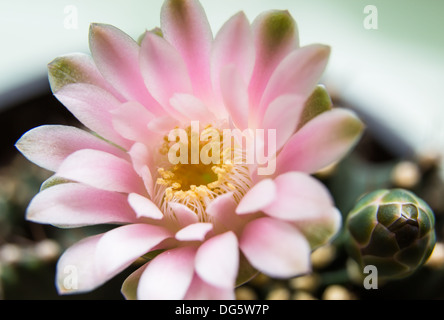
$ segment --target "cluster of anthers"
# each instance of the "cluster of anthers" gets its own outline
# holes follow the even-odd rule
[[[252,183],[244,149],[239,144],[233,136],[227,141],[223,139],[209,139],[209,137],[223,137],[222,131],[209,124],[200,133],[195,131],[189,126],[183,130],[187,135],[187,141],[173,141],[166,135],[158,152],[162,155],[162,163],[157,170],[158,176],[154,189],[154,199],[165,215],[174,218],[174,212],[171,203],[179,203],[185,205],[196,213],[200,222],[210,222],[206,212],[206,206],[219,195],[231,192],[237,204],[251,187]],[[187,150],[187,155],[185,163],[180,162],[176,164],[166,161],[169,152],[178,152],[182,150]],[[177,150],[171,149],[176,143],[182,146]],[[214,161],[205,161],[203,154],[207,155]]]

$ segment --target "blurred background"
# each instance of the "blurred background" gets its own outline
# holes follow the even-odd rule
[[[432,0],[333,0],[226,0],[222,2],[201,0],[215,34],[227,19],[239,11],[244,11],[251,22],[261,12],[272,9],[288,9],[297,22],[301,44],[322,43],[332,46],[332,54],[322,82],[330,93],[335,105],[355,110],[367,125],[367,131],[356,149],[344,161],[316,175],[330,188],[338,207],[345,217],[361,194],[381,188],[400,187],[413,191],[431,206],[436,215],[438,244],[426,265],[409,278],[385,283],[376,290],[365,290],[360,282],[354,281],[340,237],[329,246],[313,252],[314,274],[281,282],[261,275],[237,290],[238,299],[374,299],[401,298],[444,299],[444,250],[442,245],[444,212],[444,100],[440,97],[444,80],[444,2]],[[91,22],[111,23],[136,39],[146,30],[159,26],[159,15],[163,0],[75,0],[5,1],[0,2],[0,147],[0,299],[122,299],[119,287],[134,266],[91,294],[58,297],[54,285],[55,265],[59,256],[67,247],[85,236],[99,232],[98,228],[62,230],[25,221],[25,211],[30,199],[38,192],[40,185],[50,174],[24,159],[14,148],[14,143],[28,130],[41,124],[61,124],[80,125],[75,118],[53,97],[48,85],[46,65],[57,56],[74,52],[88,52],[88,29]]]

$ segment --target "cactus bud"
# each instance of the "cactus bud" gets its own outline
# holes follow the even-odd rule
[[[402,278],[411,274],[421,266],[431,254],[435,244],[435,220],[433,212],[426,203],[411,192],[401,189],[393,189],[391,190],[380,190],[372,192],[361,198],[349,214],[346,222],[347,242],[347,248],[351,257],[359,264],[362,269],[367,265],[374,265],[377,269],[379,278]]]

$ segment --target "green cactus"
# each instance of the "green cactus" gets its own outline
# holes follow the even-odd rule
[[[378,277],[383,279],[402,278],[411,274],[419,268],[427,259],[433,250],[435,243],[435,218],[432,210],[424,201],[411,192],[401,189],[394,189],[390,190],[380,190],[372,192],[361,198],[349,214],[346,221],[347,249],[351,257],[359,264],[362,269],[367,265],[374,265],[378,271]]]

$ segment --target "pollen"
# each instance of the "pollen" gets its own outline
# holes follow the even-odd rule
[[[233,194],[234,201],[238,202],[251,186],[251,181],[248,166],[238,158],[244,157],[242,150],[239,150],[231,138],[228,145],[227,141],[222,141],[222,131],[212,125],[208,125],[198,132],[196,128],[188,127],[177,133],[176,139],[169,137],[164,137],[162,144],[158,150],[163,159],[162,166],[157,169],[154,199],[166,216],[174,219],[175,215],[170,203],[179,203],[184,205],[195,212],[200,222],[206,222],[210,219],[206,213],[206,208],[209,203],[218,196],[229,192]],[[171,159],[177,159],[183,160],[176,163],[171,163]]]

